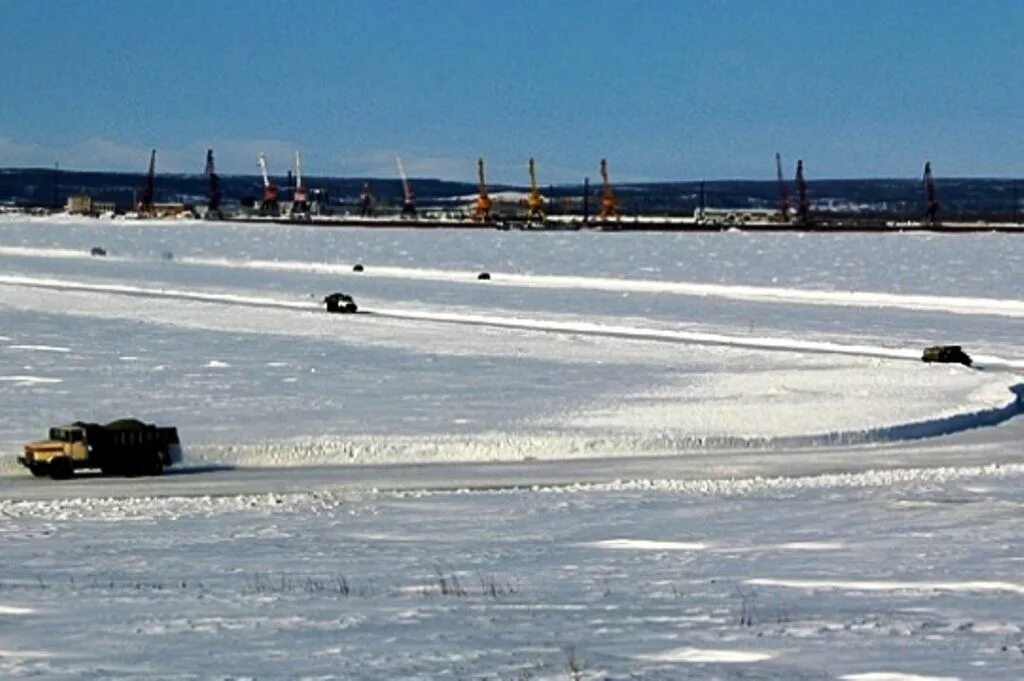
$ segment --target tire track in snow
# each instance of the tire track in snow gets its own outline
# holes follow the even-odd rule
[[[792,288],[580,276],[505,273],[491,271],[492,278],[485,285],[493,287],[535,288],[565,290],[586,290],[619,293],[662,294],[779,304],[879,308],[1016,318],[1024,318],[1024,300],[857,291],[820,291]],[[240,260],[183,256],[177,259],[178,263],[195,266],[352,276],[352,264],[298,261]],[[452,270],[372,265],[359,274],[361,278],[383,278],[479,285],[476,271]],[[0,246],[0,256],[76,259],[96,259],[81,250]],[[122,262],[147,261],[144,257],[107,256],[106,260]]]
[[[920,348],[899,348],[772,337],[747,337],[722,334],[629,326],[581,321],[564,322],[556,320],[396,308],[365,308],[361,310],[370,315],[400,320],[455,324],[524,331],[587,335],[626,339],[723,346],[757,350],[819,353],[920,361]],[[98,292],[139,297],[166,298],[199,302],[309,311],[322,311],[321,303],[305,300],[301,301],[223,293],[208,293],[195,290],[92,283],[66,279],[0,275],[0,284],[57,290]],[[1024,360],[1010,359],[989,355],[974,355],[978,368],[1001,369],[1024,369]]]

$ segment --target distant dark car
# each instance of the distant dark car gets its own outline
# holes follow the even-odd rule
[[[945,363],[955,363],[962,364],[968,367],[972,365],[972,359],[962,350],[961,346],[932,346],[925,349],[922,355],[922,361],[930,363],[932,362]]]
[[[351,296],[340,292],[336,292],[328,295],[324,298],[327,312],[334,313],[357,313],[358,307]]]
[[[104,248],[96,246],[90,249],[90,255],[95,256],[106,256],[107,252]]]

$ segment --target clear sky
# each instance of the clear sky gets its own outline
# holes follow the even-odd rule
[[[1024,176],[1024,0],[589,0],[288,0],[0,0],[0,167],[30,165],[143,171],[153,146],[162,171],[200,172],[206,147],[214,147],[222,172],[256,172],[256,154],[266,151],[272,169],[282,174],[297,147],[310,174],[394,176],[394,156],[400,153],[410,174],[473,181],[477,156],[486,156],[493,181],[525,183],[527,157],[535,156],[542,185],[596,177],[599,158],[608,157],[613,180],[772,178],[775,152],[782,152],[789,175],[796,158],[804,158],[808,177],[915,177],[928,157],[939,176]]]

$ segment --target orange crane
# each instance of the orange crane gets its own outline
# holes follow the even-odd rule
[[[307,190],[303,183],[300,152],[295,151],[296,183],[293,195],[293,200],[291,210],[291,217],[299,217],[308,218],[310,210]]]
[[[396,156],[396,161],[399,174],[402,182],[403,192],[403,205],[401,211],[401,216],[415,218],[417,214],[415,194],[412,192],[404,167],[400,158]]]
[[[775,157],[777,174],[777,183],[779,198],[779,218],[781,222],[789,222],[789,202],[787,188],[784,180],[780,153],[776,153]]]
[[[484,162],[484,158],[479,158],[477,163],[479,190],[479,194],[475,204],[473,219],[477,221],[488,221],[492,219],[492,202],[487,189],[485,177]]]
[[[536,177],[535,162],[533,158],[530,158],[528,164],[531,191],[526,200],[527,212],[528,219],[543,221],[545,217],[544,212],[544,200],[539,191],[537,184]]]
[[[930,162],[925,163],[923,178],[926,192],[927,204],[925,215],[925,223],[932,226],[939,224],[938,213],[940,206],[938,201],[936,188],[933,180]]]
[[[278,187],[270,181],[265,155],[261,152],[259,155],[259,164],[261,171],[264,190],[263,200],[262,200],[259,211],[261,215],[270,216],[279,216]]]
[[[608,178],[607,164],[606,159],[602,158],[600,162],[600,172],[602,179],[602,193],[600,219],[605,220],[617,219],[620,217],[617,206],[618,204]]]

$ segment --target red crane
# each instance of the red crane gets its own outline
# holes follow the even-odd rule
[[[777,182],[779,198],[778,209],[779,207],[779,217],[782,222],[789,222],[789,200],[786,185],[784,180],[780,154],[776,153],[775,157],[777,174]]]
[[[276,185],[270,181],[265,155],[260,152],[259,160],[264,190],[263,199],[260,206],[260,214],[266,216],[278,216],[280,211],[278,197],[278,189]]]
[[[925,224],[934,225],[938,223],[938,213],[940,206],[937,198],[937,194],[932,174],[930,162],[925,163],[923,179],[926,193],[927,205],[925,215]]]

